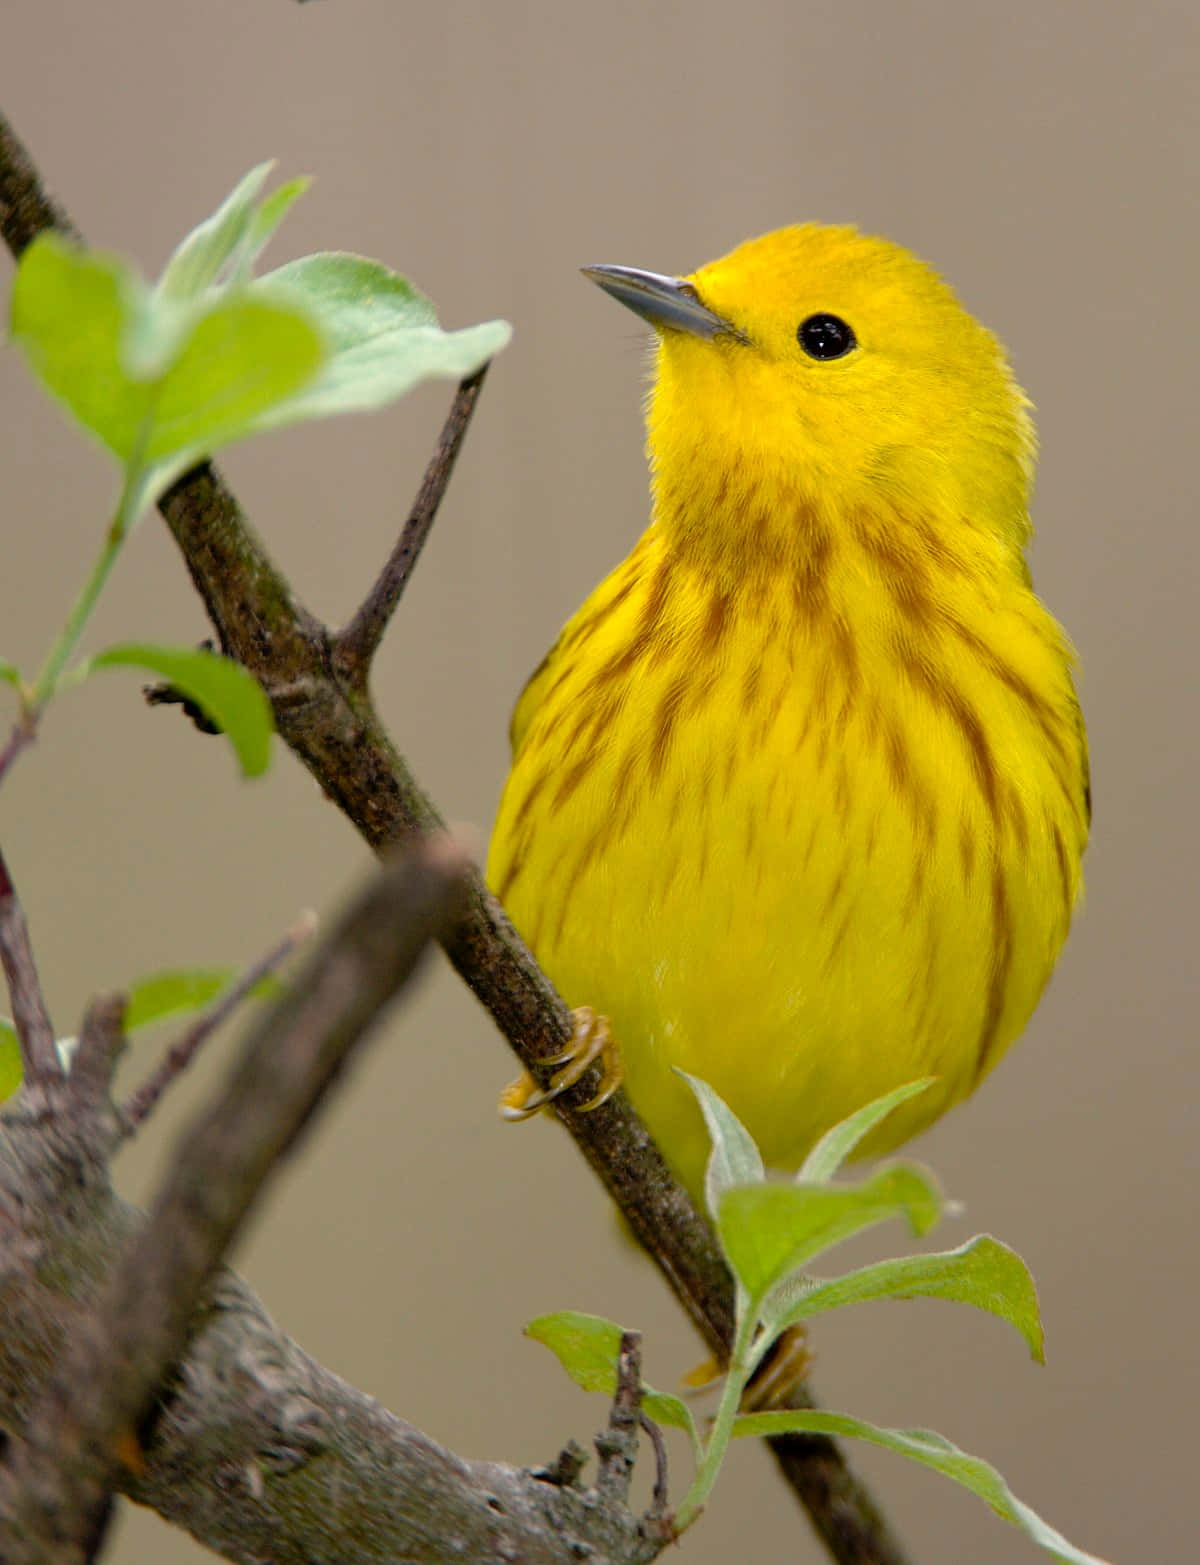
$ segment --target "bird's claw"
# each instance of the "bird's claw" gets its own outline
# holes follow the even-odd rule
[[[741,1411],[745,1413],[785,1409],[789,1406],[788,1397],[790,1392],[805,1381],[811,1372],[813,1357],[808,1345],[807,1334],[804,1325],[796,1325],[786,1329],[775,1342],[744,1391],[741,1401]]]
[[[585,1006],[573,1010],[574,1032],[570,1043],[565,1049],[547,1059],[546,1063],[560,1065],[545,1089],[539,1088],[527,1071],[503,1088],[498,1105],[501,1116],[509,1121],[517,1122],[531,1117],[577,1083],[593,1064],[601,1061],[604,1072],[598,1092],[578,1112],[590,1112],[605,1103],[620,1087],[624,1073],[618,1044],[611,1034],[607,1019]]]
[[[788,1399],[791,1392],[806,1381],[814,1363],[803,1324],[787,1328],[776,1340],[754,1373],[742,1394],[739,1409],[742,1414],[790,1409],[792,1405]],[[707,1393],[725,1377],[726,1370],[712,1357],[685,1375],[683,1395],[694,1397]]]

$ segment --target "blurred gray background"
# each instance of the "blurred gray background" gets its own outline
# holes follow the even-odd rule
[[[641,531],[648,510],[641,444],[642,332],[576,272],[595,260],[687,271],[753,233],[799,219],[849,220],[902,241],[932,261],[1007,344],[1038,406],[1042,448],[1033,567],[1040,590],[1079,644],[1098,802],[1086,907],[1030,1033],[980,1093],[917,1146],[967,1209],[939,1238],[990,1230],[1020,1248],[1040,1281],[1050,1358],[1040,1370],[999,1322],[932,1303],[878,1307],[819,1325],[815,1382],[826,1403],[882,1421],[932,1426],[999,1465],[1017,1491],[1074,1540],[1115,1561],[1184,1559],[1194,1552],[1192,1411],[1196,1401],[1195,544],[1196,10],[1175,0],[1084,6],[696,0],[690,6],[441,0],[440,4],[5,0],[0,23],[0,100],[85,233],[157,269],[178,237],[263,156],[318,177],[270,254],[344,247],[386,260],[432,292],[448,325],[504,315],[517,333],[492,373],[445,508],[378,667],[378,698],[402,748],[449,818],[488,827],[505,770],[509,704],[565,617]],[[439,958],[268,1200],[235,1260],[306,1349],[462,1453],[534,1464],[598,1428],[604,1412],[519,1333],[530,1315],[564,1305],[606,1312],[645,1331],[648,1377],[669,1386],[701,1353],[655,1274],[620,1244],[604,1201],[566,1137],[549,1123],[506,1128],[493,1108],[512,1061],[490,1024]],[[3,791],[2,825],[61,1031],[72,1031],[87,994],[164,966],[249,961],[308,905],[329,911],[369,865],[350,829],[282,749],[267,780],[239,786],[225,750],[114,678],[63,700]],[[384,414],[265,439],[224,460],[234,486],[305,600],[333,623],[349,614],[395,535],[452,392],[437,386]],[[37,663],[96,548],[114,490],[108,465],[44,400],[13,351],[0,354],[0,649],[23,666]],[[854,1451],[919,1560],[994,1565],[1038,1556],[969,1497],[883,1453]],[[818,1559],[818,1550],[764,1452],[745,1447],[680,1556],[691,1561]],[[150,517],[122,562],[91,642],[133,635],[192,643],[207,627],[164,529]],[[118,1166],[124,1189],[144,1199],[222,1052],[217,1048]],[[208,1556],[150,1516],[126,1510],[112,1556],[121,1565],[182,1565]]]

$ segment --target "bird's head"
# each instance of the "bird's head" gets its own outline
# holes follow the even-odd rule
[[[660,519],[695,531],[720,530],[729,544],[740,515],[754,517],[761,532],[763,509],[774,510],[786,535],[788,510],[818,512],[830,522],[860,512],[919,515],[927,524],[987,530],[1019,555],[1028,530],[1027,505],[1035,448],[1027,401],[1011,375],[1002,346],[961,305],[949,287],[925,264],[897,245],[847,228],[804,224],[765,234],[683,278],[618,267],[586,267],[586,275],[652,324],[658,335],[657,374],[649,402],[648,433]]]

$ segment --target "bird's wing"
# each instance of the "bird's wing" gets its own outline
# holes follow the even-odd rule
[[[542,659],[526,682],[514,706],[509,725],[510,746],[513,757],[517,756],[534,715],[556,670],[557,658],[563,639],[561,635]]]

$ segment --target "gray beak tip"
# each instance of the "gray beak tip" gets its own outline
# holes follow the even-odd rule
[[[704,305],[692,284],[681,278],[613,265],[591,265],[580,268],[584,275],[657,329],[680,331],[706,339],[731,337],[744,342],[746,337],[739,329]]]

